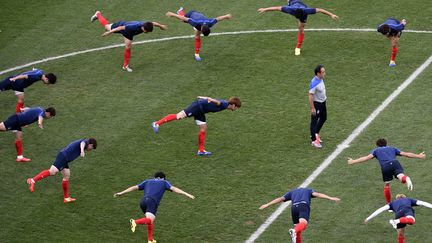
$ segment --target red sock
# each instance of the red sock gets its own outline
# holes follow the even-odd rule
[[[138,224],[145,224],[147,225],[152,224],[151,219],[149,218],[144,217],[144,218],[139,219],[135,220],[135,223]]]
[[[294,227],[296,228],[294,228],[297,233],[301,233],[302,231],[306,229],[307,226],[308,225],[302,222],[301,222],[299,223]]]
[[[200,49],[201,45],[201,39],[199,38],[195,38],[195,54],[199,54]]]
[[[33,179],[35,182],[43,179],[50,176],[50,174],[49,170],[45,170],[41,171],[38,175],[36,175]]]
[[[409,217],[403,217],[399,219],[400,221],[400,223],[405,224],[413,225],[415,222],[415,220],[413,218]]]
[[[199,147],[199,151],[203,151],[205,150],[204,148],[206,133],[205,131],[201,131],[199,132],[198,141]]]
[[[296,243],[301,243],[302,241],[302,236],[301,232],[297,232],[296,235]]]
[[[21,113],[21,111],[22,113],[21,108],[24,108],[24,103],[21,103],[17,102],[16,105],[16,113]]]
[[[391,61],[395,61],[396,56],[398,51],[398,48],[397,47],[393,47],[392,50]]]
[[[129,65],[129,63],[131,56],[131,49],[125,48],[124,53],[124,62],[123,66],[125,67]]]
[[[176,120],[177,119],[177,115],[175,114],[168,114],[168,115],[156,122],[156,124],[160,126],[161,125],[165,123],[169,122],[173,120]]]
[[[69,181],[67,180],[62,180],[62,186],[64,194],[64,198],[68,198],[69,196]]]
[[[402,175],[401,181],[404,185],[406,183],[406,179],[407,177],[405,174],[403,177]]]
[[[22,146],[22,142],[20,139],[19,141],[15,141],[15,145],[17,153],[17,156],[22,156],[23,152],[21,151],[23,151]]]
[[[148,241],[152,241],[153,239],[153,234],[154,224],[149,224],[147,225]]]
[[[391,196],[390,185],[386,184],[384,188],[384,195],[387,203],[390,203],[391,201]]]
[[[403,235],[399,234],[398,235],[398,243],[404,243],[404,239],[405,239]]]
[[[97,12],[97,17],[101,25],[104,26],[108,24],[109,24],[108,20],[105,19],[100,12],[98,14]]]
[[[304,39],[304,32],[302,33],[298,33],[298,41],[296,47],[297,48],[301,48],[302,43]]]

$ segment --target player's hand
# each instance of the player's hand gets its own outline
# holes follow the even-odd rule
[[[259,8],[257,11],[260,13],[264,13],[265,12],[265,8]]]
[[[162,30],[166,30],[167,28],[167,26],[166,25],[162,25],[162,24],[158,27]]]
[[[401,22],[403,25],[406,25],[407,22],[406,19],[402,19]]]
[[[116,193],[112,196],[115,197],[120,197],[122,195],[120,193]]]
[[[425,151],[424,151],[419,154],[419,158],[423,159],[427,158],[426,157]]]
[[[332,13],[331,18],[334,20],[338,20],[339,18],[337,15],[333,14]]]
[[[312,116],[316,116],[316,109],[314,108],[311,109],[311,114]]]
[[[366,220],[364,220],[364,224],[368,224],[368,221]]]
[[[80,154],[81,157],[85,157],[85,152],[83,150]]]
[[[105,32],[100,36],[104,37],[110,34],[110,33],[111,32],[107,31]]]
[[[226,17],[226,19],[231,19],[232,18],[232,14],[227,14]]]
[[[43,125],[44,124],[40,123],[38,125],[40,129],[43,129]]]
[[[336,202],[340,202],[338,201],[342,200],[336,197],[331,197],[331,200]]]
[[[352,165],[354,161],[352,158],[348,157],[348,160],[347,161],[349,165]]]
[[[185,195],[191,199],[195,199],[195,196],[194,196],[190,194]]]
[[[261,205],[259,208],[260,210],[264,209],[268,207],[268,204],[263,204],[265,205]]]

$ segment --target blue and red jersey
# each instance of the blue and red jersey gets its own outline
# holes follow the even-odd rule
[[[383,146],[385,147],[378,147],[371,151],[371,153],[379,162],[381,166],[383,166],[387,163],[396,160],[396,156],[400,156],[400,150],[396,148],[388,146]]]
[[[112,29],[116,28],[120,26],[125,26],[125,28],[126,29],[115,32],[115,33],[119,33],[123,35],[125,37],[131,40],[133,40],[133,36],[138,35],[144,32],[142,27],[143,27],[146,22],[147,21],[120,21],[116,23],[114,23],[111,27]]]
[[[294,205],[300,203],[304,203],[308,205],[312,204],[311,203],[311,198],[313,198],[312,192],[316,192],[312,189],[308,188],[298,188],[293,190],[292,190],[287,193],[282,197],[284,197],[284,201],[288,201],[291,200],[293,206]]]
[[[218,22],[217,19],[213,18],[209,18],[207,17],[203,14],[199,12],[195,11],[190,11],[184,16],[188,18],[189,18],[188,23],[194,27],[198,30],[201,30],[202,25],[206,25],[210,27],[211,27],[217,23]]]
[[[393,210],[393,212],[397,213],[401,211],[406,209],[413,210],[412,207],[415,206],[419,206],[417,205],[417,201],[416,199],[408,198],[400,198],[398,199],[393,201],[388,204],[391,210]]]
[[[224,100],[218,100],[220,103],[220,105],[218,105],[212,102],[208,102],[208,100],[206,99],[200,99],[197,101],[203,113],[216,112],[218,112],[227,109],[228,105],[229,105],[228,101]]]
[[[34,69],[33,70],[21,73],[17,75],[10,76],[4,80],[0,83],[0,91],[8,90],[11,89],[15,91],[24,92],[24,89],[36,82],[42,80],[42,75],[43,77],[44,73],[42,70]],[[19,79],[14,81],[10,81],[10,78],[14,78],[20,75],[26,75],[29,77],[26,79]]]
[[[155,178],[151,179],[148,179],[142,182],[138,185],[139,190],[144,190],[144,197],[152,198],[156,202],[158,206],[159,205],[166,190],[171,190],[169,189],[173,186],[169,183],[170,182],[163,179]]]
[[[306,4],[299,0],[291,0],[293,1],[289,1],[288,5],[282,7],[281,11],[283,12],[294,16],[297,9],[302,9],[303,11],[303,15],[307,16],[308,15],[312,14],[316,14],[316,8],[309,8]]]
[[[85,146],[84,149],[86,149],[88,147],[89,143],[89,139],[80,139],[72,142],[60,151],[66,159],[68,163],[74,160],[80,156],[81,152],[81,148],[80,146],[83,141],[85,142]]]
[[[388,18],[385,22],[377,27],[377,31],[380,32],[382,26],[386,24],[387,25],[390,27],[390,31],[389,35],[391,36],[395,36],[397,35],[404,30],[405,26],[404,24],[403,24],[399,21],[393,18]]]
[[[40,107],[34,107],[36,108],[31,108],[21,113],[17,114],[18,119],[20,127],[21,126],[25,126],[33,123],[37,121],[39,121],[38,120],[40,116],[44,118],[46,117],[44,108]]]

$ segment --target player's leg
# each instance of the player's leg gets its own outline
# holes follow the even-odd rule
[[[176,114],[169,114],[164,117],[158,121],[152,123],[152,127],[155,133],[159,132],[158,131],[159,126],[165,123],[175,120],[179,120],[183,119],[187,117],[185,110],[183,110]]]
[[[320,117],[319,117],[317,104],[318,103],[314,102],[317,113],[314,115],[311,114],[310,131],[311,141],[312,141],[311,145],[317,148],[321,148],[322,146],[319,142],[318,140],[317,142],[316,135],[314,134],[318,133],[317,130],[317,125]]]
[[[398,243],[404,243],[405,237],[404,238],[405,228],[399,228],[401,229],[397,229],[398,235]]]
[[[195,53],[194,57],[196,61],[200,61],[202,60],[199,54],[201,46],[201,31],[198,30],[194,28],[194,41]]]
[[[298,27],[297,44],[295,50],[295,55],[297,55],[297,56],[301,54],[301,46],[304,39],[304,33],[305,23],[304,23],[299,20],[298,21]]]
[[[23,132],[21,131],[15,131],[15,137],[16,135],[15,141],[15,145],[17,153],[17,157],[16,162],[29,162],[32,160],[23,156],[23,147],[22,143],[23,137]]]
[[[306,230],[308,223],[308,222],[310,215],[310,209],[309,205],[302,203],[300,204],[299,205],[299,223],[295,225],[294,230],[296,234],[296,241],[297,243],[301,243],[302,239],[301,235],[302,231]]]
[[[61,169],[62,177],[62,187],[64,195],[64,203],[69,203],[77,200],[75,198],[71,198],[69,194],[69,183],[70,173],[70,169],[65,167],[62,171]]]
[[[205,119],[204,119],[200,118],[202,119],[197,119],[195,120],[197,125],[199,126],[198,145],[198,155],[211,155],[212,153],[208,151],[205,150],[205,145],[206,135],[208,128]],[[203,120],[205,121],[202,121]]]
[[[388,182],[385,182],[384,189],[384,195],[386,202],[386,203],[390,203],[391,201],[391,196],[390,181],[386,181]]]
[[[294,228],[289,229],[289,233],[293,243],[296,243],[297,237],[297,231],[296,233],[295,228],[300,222],[300,204],[295,204],[297,205],[292,205],[291,209],[291,213],[292,219],[294,226]]]
[[[16,113],[21,113],[23,108],[24,108],[24,92],[19,91],[15,91],[15,94],[17,98],[16,109]]]
[[[408,176],[404,174],[404,170],[402,166],[398,161],[393,161],[395,162],[392,162],[394,169],[394,173],[392,174],[402,182],[402,183],[407,185],[408,190],[413,190],[413,184],[411,180]]]
[[[327,119],[327,116],[326,103],[321,103],[319,107],[316,111],[317,111],[317,116],[319,117],[318,122],[316,128],[316,134],[318,134],[318,136],[316,136],[316,140],[317,139],[319,143],[321,143],[321,139],[319,135],[322,128]]]
[[[129,63],[131,56],[132,40],[128,39],[124,37],[124,42],[125,46],[124,53],[124,57],[123,70],[130,72],[134,71],[129,67]]]
[[[41,172],[34,177],[32,178],[28,178],[27,181],[28,185],[29,183],[29,188],[32,193],[34,190],[34,186],[36,182],[43,179],[56,174],[60,171],[59,170],[56,166],[53,165],[49,168],[51,169],[41,171]]]
[[[155,217],[157,210],[157,206],[156,202],[152,199],[146,197],[141,200],[140,204],[141,210],[145,213],[145,217],[144,218],[136,219],[137,220],[132,219],[130,220],[131,224],[131,231],[134,232],[137,224],[143,224],[147,225],[148,241],[148,243],[152,243],[156,242],[153,238],[154,223],[156,216]]]
[[[99,22],[107,31],[111,30],[111,25],[113,24],[109,24],[108,20],[104,18],[104,17],[101,13],[100,11],[96,11],[94,15],[91,18],[91,22],[94,22],[95,20],[99,20]]]
[[[396,36],[391,36],[393,37],[389,37],[391,43],[392,49],[391,59],[389,65],[391,67],[395,66],[396,65],[395,61],[397,53],[398,53],[398,45],[400,37]]]

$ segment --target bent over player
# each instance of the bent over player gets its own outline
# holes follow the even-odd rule
[[[307,21],[308,15],[319,13],[325,14],[336,20],[340,18],[338,16],[324,9],[318,8],[310,8],[304,3],[300,0],[289,0],[288,5],[284,6],[280,6],[263,8],[259,8],[257,11],[261,13],[272,11],[280,11],[294,16],[298,21],[298,33],[297,40],[298,38],[297,44],[295,50],[295,55],[301,55],[301,46],[304,39],[304,31],[305,25]]]
[[[18,100],[15,109],[16,113],[20,113],[24,107],[24,89],[38,81],[42,81],[45,85],[51,84],[55,84],[57,79],[53,73],[49,73],[45,74],[44,71],[37,69],[33,69],[33,70],[10,76],[0,82],[0,92],[8,90],[13,90]]]
[[[399,21],[393,18],[388,18],[385,22],[377,27],[377,31],[381,33],[387,37],[389,39],[392,46],[392,53],[390,62],[388,66],[392,67],[396,66],[395,59],[398,52],[399,40],[401,36],[402,32],[402,30],[405,28],[406,22],[405,18],[400,21]]]
[[[166,190],[168,190],[180,194],[184,195],[191,199],[195,198],[194,196],[178,188],[171,185],[169,181],[166,180],[166,175],[162,172],[156,172],[153,179],[148,179],[144,181],[137,185],[132,186],[128,188],[121,192],[115,193],[113,197],[118,197],[123,195],[123,194],[137,190],[144,190],[144,195],[141,200],[140,205],[142,211],[145,215],[145,217],[135,220],[130,218],[131,226],[131,231],[134,232],[137,224],[143,224],[147,225],[148,239],[148,243],[156,243],[156,240],[153,239],[153,235],[154,223],[158,207]]]
[[[64,148],[58,153],[54,163],[49,169],[41,171],[39,174],[32,178],[28,178],[27,181],[30,191],[34,193],[34,187],[36,182],[45,178],[55,175],[60,171],[63,177],[62,181],[62,185],[64,196],[64,203],[74,202],[77,199],[70,197],[69,192],[69,182],[70,174],[69,163],[73,161],[80,156],[85,158],[85,150],[90,151],[97,148],[97,141],[93,138],[88,139],[82,139],[74,141]]]
[[[415,222],[415,210],[411,207],[418,206],[423,206],[432,209],[432,204],[422,201],[416,199],[408,198],[403,194],[398,194],[395,200],[384,206],[378,209],[368,217],[365,219],[364,223],[366,223],[381,213],[387,210],[392,210],[395,214],[395,220],[389,220],[389,223],[397,230],[398,234],[398,243],[404,243],[405,237],[405,227],[408,225],[413,225]]]
[[[381,167],[382,174],[383,180],[385,184],[384,189],[384,195],[387,203],[391,202],[391,196],[390,183],[393,179],[393,177],[398,179],[404,184],[406,183],[409,190],[413,190],[413,185],[411,179],[404,174],[404,170],[402,166],[396,158],[396,156],[402,156],[410,158],[414,158],[425,159],[426,157],[424,152],[417,154],[409,152],[405,152],[393,147],[387,145],[386,139],[381,138],[376,141],[376,148],[368,155],[361,157],[357,159],[348,158],[348,165],[365,162],[374,158],[377,159]]]
[[[15,114],[11,116],[5,121],[0,123],[0,131],[11,131],[15,133],[15,145],[17,153],[17,157],[16,162],[29,162],[32,160],[23,156],[23,147],[22,143],[23,137],[22,127],[29,125],[37,121],[39,128],[43,129],[43,119],[49,119],[56,115],[56,110],[52,107],[45,109],[41,107],[36,107],[34,108],[21,108],[22,113]]]
[[[180,8],[177,12],[177,14],[170,12],[166,12],[166,16],[170,17],[174,17],[180,20],[193,26],[195,35],[195,55],[194,57],[196,61],[201,61],[201,58],[199,54],[201,46],[201,32],[205,36],[209,35],[211,31],[211,27],[215,25],[216,23],[226,19],[231,19],[233,15],[229,14],[224,15],[214,18],[208,18],[203,14],[197,11],[193,10],[190,11],[185,14],[183,8]]]
[[[291,208],[292,220],[295,226],[294,228],[289,230],[290,235],[293,243],[302,243],[302,236],[301,234],[307,227],[310,215],[310,209],[311,199],[316,197],[338,202],[340,199],[335,197],[331,197],[325,194],[316,192],[312,189],[308,188],[298,188],[288,192],[283,196],[275,199],[265,204],[261,205],[259,209],[264,209],[272,205],[281,203],[282,202],[291,201]]]
[[[166,26],[157,22],[145,21],[121,21],[114,23],[109,23],[103,16],[100,11],[96,11],[96,12],[91,18],[91,23],[98,19],[100,23],[106,30],[101,36],[105,36],[109,35],[113,33],[122,34],[124,38],[124,42],[125,46],[124,55],[123,70],[130,72],[134,71],[129,67],[129,63],[131,56],[131,52],[132,44],[134,36],[138,35],[142,33],[148,33],[153,31],[154,26],[158,27],[162,30],[166,30],[167,28]]]
[[[175,120],[180,120],[189,117],[193,116],[197,125],[199,126],[200,130],[198,138],[198,143],[199,147],[198,150],[197,155],[212,155],[212,152],[206,151],[204,147],[207,129],[206,118],[205,114],[211,112],[218,112],[227,109],[234,111],[241,107],[241,100],[237,97],[232,97],[228,100],[222,100],[210,98],[211,97],[197,96],[198,100],[194,101],[190,106],[176,114],[169,114],[163,118],[158,121],[152,123],[152,127],[155,133],[158,133],[159,127],[163,124]]]

